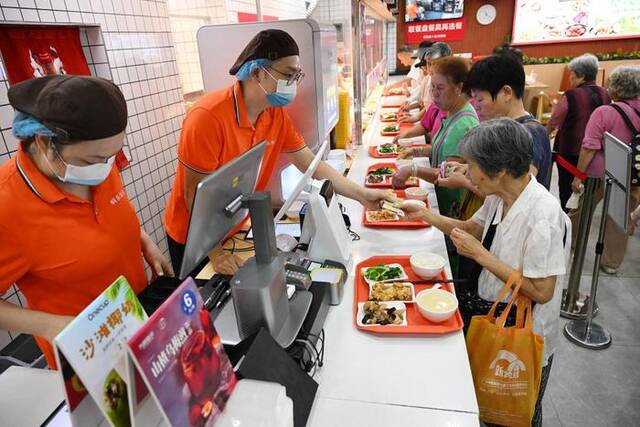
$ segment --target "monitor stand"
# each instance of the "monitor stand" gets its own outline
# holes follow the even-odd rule
[[[243,198],[243,203],[249,207],[254,235],[255,257],[247,260],[230,281],[233,303],[232,307],[235,314],[237,336],[240,340],[246,338],[265,326],[277,342],[285,348],[292,344],[302,325],[312,301],[312,293],[299,289],[291,300],[287,299],[286,282],[284,271],[285,256],[277,252],[271,201],[269,192],[257,192]],[[216,327],[224,343],[226,334],[233,335],[228,317],[231,304],[227,304],[218,318]]]

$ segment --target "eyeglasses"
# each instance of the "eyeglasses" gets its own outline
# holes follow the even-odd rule
[[[300,70],[299,70],[293,74],[287,73],[282,72],[272,67],[268,67],[271,69],[286,78],[287,86],[290,86],[294,84],[294,83],[298,85],[303,81],[305,74],[305,73]]]

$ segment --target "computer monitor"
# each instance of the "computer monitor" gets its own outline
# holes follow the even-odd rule
[[[329,141],[325,141],[321,146],[305,172],[300,178],[294,189],[290,194],[285,202],[274,218],[277,223],[280,219],[285,215],[287,211],[299,196],[300,194],[311,182],[312,177],[320,163],[328,147]]]
[[[231,231],[244,220],[248,213],[248,209],[242,207],[242,197],[254,192],[265,149],[266,143],[262,142],[208,176],[197,185],[191,212],[185,250],[180,270],[179,278],[183,279],[189,275],[205,258],[212,249]]]

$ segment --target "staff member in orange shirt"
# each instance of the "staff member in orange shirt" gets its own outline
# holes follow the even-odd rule
[[[170,263],[141,227],[133,207],[128,199],[117,169],[113,167],[114,157],[123,145],[127,116],[126,101],[117,86],[107,80],[84,76],[53,75],[23,82],[11,87],[8,92],[9,101],[16,111],[13,126],[14,135],[20,140],[17,155],[0,167],[0,293],[5,293],[14,283],[26,298],[27,308],[23,308],[6,301],[0,301],[0,329],[35,335],[50,367],[55,368],[55,360],[50,342],[66,325],[120,275],[124,275],[137,293],[147,285],[142,254],[156,275],[174,275]]]
[[[229,72],[237,78],[238,82],[231,86],[208,94],[200,99],[189,111],[184,121],[178,148],[178,163],[175,181],[164,216],[164,225],[167,232],[170,253],[174,269],[179,269],[182,261],[188,228],[190,210],[192,205],[196,186],[200,181],[223,165],[262,141],[268,142],[257,184],[257,190],[264,190],[267,186],[280,154],[284,153],[297,168],[304,172],[315,155],[306,145],[283,108],[294,99],[297,87],[304,75],[300,67],[299,48],[291,36],[282,30],[270,29],[259,32],[246,46]],[[314,177],[318,179],[329,179],[338,193],[372,207],[377,206],[380,200],[391,197],[388,192],[363,188],[350,181],[323,162],[319,166]],[[213,261],[217,272],[232,274],[243,262],[236,256],[224,254]]]

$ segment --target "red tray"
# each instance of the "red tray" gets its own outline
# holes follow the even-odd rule
[[[399,135],[400,131],[399,129],[397,132],[386,132],[382,131],[380,132],[381,136],[395,136]]]
[[[396,153],[384,154],[380,154],[377,149],[377,146],[370,146],[369,149],[368,153],[370,157],[377,158],[395,158],[399,155]]]
[[[406,335],[407,334],[444,334],[453,332],[463,328],[463,323],[461,315],[458,309],[455,315],[446,321],[441,323],[434,323],[428,320],[421,315],[418,310],[415,303],[405,303],[407,309],[406,314],[407,322],[407,326],[359,326],[357,322],[358,308],[358,303],[367,301],[369,294],[369,287],[361,273],[361,269],[381,264],[387,264],[396,263],[401,264],[409,277],[408,281],[422,280],[412,270],[410,266],[410,256],[374,256],[363,261],[356,266],[355,272],[356,276],[354,290],[354,310],[353,321],[356,328],[366,332],[384,334]],[[422,285],[418,284],[414,285],[416,294],[421,291],[432,287],[432,285]],[[441,289],[453,292],[452,284],[443,284]],[[438,279],[447,280],[446,273],[442,272]]]
[[[386,175],[385,180],[380,183],[372,184],[374,183],[368,183],[365,175],[365,187],[376,188],[392,188],[391,175]],[[391,168],[395,171],[397,171],[397,164],[390,162],[385,163],[377,163],[370,166],[367,170],[367,176],[370,171],[377,169],[381,167],[387,167]],[[405,186],[404,188],[415,187],[419,186],[419,180],[416,179],[416,181]]]
[[[371,222],[367,220],[366,213],[369,210],[364,208],[363,213],[362,224],[367,227],[374,228],[398,228],[415,229],[429,227],[432,225],[427,222],[419,220],[409,221],[403,221]],[[398,197],[402,199],[406,199],[406,195],[404,190],[394,190],[394,192]],[[429,206],[428,201],[424,201],[426,202],[428,208]]]

